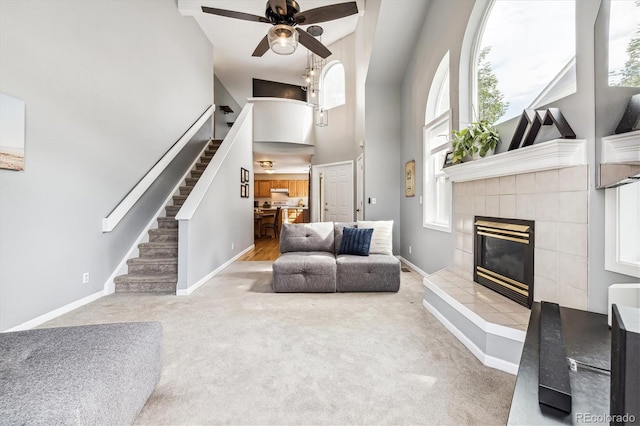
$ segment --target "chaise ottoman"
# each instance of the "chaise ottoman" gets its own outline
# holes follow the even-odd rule
[[[162,326],[157,322],[123,323],[37,329],[16,332],[0,333],[0,425],[111,425],[132,424],[159,381],[162,368]]]

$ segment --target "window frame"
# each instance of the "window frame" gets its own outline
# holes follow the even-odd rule
[[[423,127],[423,163],[424,167],[423,188],[423,227],[430,229],[448,233],[452,233],[452,184],[449,177],[442,172],[442,164],[438,170],[433,170],[433,159],[434,155],[451,148],[451,144],[447,136],[451,133],[451,109],[449,109],[432,120]],[[439,208],[437,197],[437,179],[440,175],[445,176],[445,186],[446,204],[448,220],[447,224],[435,221],[438,215]],[[447,125],[447,135],[445,135],[445,142],[432,146],[433,139],[430,136],[430,130],[436,129],[445,124]]]
[[[481,48],[483,35],[494,6],[497,0],[477,0],[473,9],[466,28],[461,51],[459,74],[459,82],[468,82],[468,86],[464,87],[460,84],[459,97],[460,105],[468,105],[469,109],[461,108],[460,117],[460,123],[470,123],[478,120],[479,115],[478,94],[478,66],[477,61]],[[556,96],[542,105],[538,103],[548,94],[549,86],[558,78],[556,74],[546,85],[536,98],[532,99],[526,109],[534,109],[550,103],[555,102],[577,93],[578,88],[577,74],[574,81],[574,89],[570,92],[562,92],[561,96]],[[575,35],[574,55],[564,67],[568,67],[571,62],[575,62],[577,54],[577,25],[574,29]],[[493,125],[497,125],[514,120],[518,120],[519,114],[509,118],[501,118]],[[574,23],[577,22],[577,0],[574,0]]]
[[[339,60],[335,60],[330,62],[322,69],[319,81],[319,89],[320,95],[319,106],[325,111],[342,106],[346,105],[346,71],[343,63]],[[342,68],[342,77],[344,84],[343,103],[327,107],[326,106],[326,90],[325,79],[328,72],[339,64]]]
[[[620,221],[620,186],[618,187],[605,189],[605,270],[630,276],[640,278],[640,263],[634,263],[623,261],[620,251],[620,234],[621,230]],[[640,185],[640,183],[633,183],[636,185]]]

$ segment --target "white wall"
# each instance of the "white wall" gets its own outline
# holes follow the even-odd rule
[[[214,138],[221,140],[226,136],[230,129],[227,123],[230,122],[234,122],[241,112],[241,108],[222,83],[217,77],[214,77],[214,102],[216,106],[216,110],[214,113],[215,126],[214,131]],[[226,114],[219,108],[224,105],[228,106],[235,112]]]
[[[305,102],[281,98],[264,98],[251,98],[247,101],[253,104],[254,124],[253,137],[255,142],[262,143],[274,142],[279,143],[290,143],[308,145],[315,145],[313,108]]]
[[[453,243],[452,234],[429,229],[423,227],[423,206],[419,201],[424,192],[423,183],[424,174],[423,161],[423,130],[427,97],[434,75],[443,56],[450,50],[450,104],[452,112],[452,125],[456,128],[458,121],[458,73],[460,52],[466,24],[474,3],[472,0],[451,2],[433,0],[430,5],[414,53],[403,82],[401,106],[402,118],[402,158],[397,170],[403,171],[405,162],[415,159],[416,163],[415,184],[416,188],[416,197],[401,197],[401,255],[426,272],[431,273],[453,264]],[[412,246],[412,254],[408,252],[408,246]]]
[[[316,148],[311,164],[325,164],[349,160],[355,160],[362,151],[359,145],[365,135],[365,93],[366,73],[368,68],[372,47],[373,37],[380,7],[380,0],[368,0],[364,16],[360,17],[355,32],[328,46],[333,53],[327,58],[327,62],[338,60],[344,65],[345,73],[345,84],[346,104],[328,111],[328,119],[329,125],[325,127],[315,127]]]
[[[364,154],[364,185],[365,189],[364,202],[365,220],[394,220],[393,239],[393,248],[394,254],[399,254],[401,241],[400,234],[401,225],[400,208],[401,198],[404,198],[404,170],[397,167],[401,162],[401,156],[402,122],[400,114],[401,97],[398,89],[392,86],[372,84],[368,83],[366,87],[366,126]],[[367,201],[372,198],[376,198],[376,204],[372,204]]]
[[[253,125],[252,104],[246,104],[238,119],[238,124],[232,128],[176,217],[179,222],[179,243],[178,294],[187,294],[202,284],[220,268],[253,244],[253,208],[252,137]],[[249,190],[249,198],[240,198],[240,168],[250,169]]]
[[[100,222],[213,101],[213,47],[192,19],[180,16],[174,2],[157,0],[141,1],[22,1],[2,0],[0,4],[0,91],[26,101],[26,167],[24,172],[0,171],[0,330],[5,330],[88,296],[102,291],[106,281],[167,193],[157,192],[144,209],[129,214],[111,234],[101,234]],[[90,284],[82,284],[83,272],[90,272]],[[166,185],[167,191],[175,181]]]

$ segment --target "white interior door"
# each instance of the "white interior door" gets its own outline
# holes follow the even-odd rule
[[[363,169],[364,167],[363,154],[360,154],[357,159],[356,164],[356,220],[364,220],[364,173]]]
[[[353,221],[353,162],[343,163],[344,164],[330,165],[326,166],[323,171],[324,191],[324,212],[323,217],[324,221],[345,222]]]

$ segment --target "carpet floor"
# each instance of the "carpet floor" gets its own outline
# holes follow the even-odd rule
[[[235,262],[190,296],[139,294],[112,294],[42,325],[46,327],[129,321],[159,321],[163,322],[164,364],[161,381],[136,420],[136,424],[162,425],[225,424],[505,424],[515,381],[514,376],[484,366],[424,308],[422,278],[415,272],[403,272],[400,291],[393,293],[278,294],[271,291],[271,262]]]

